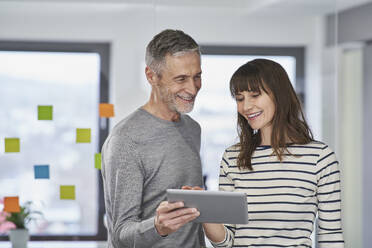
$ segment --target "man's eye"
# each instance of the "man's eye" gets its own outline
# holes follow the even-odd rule
[[[176,79],[177,82],[181,82],[185,81],[185,77],[181,77]]]
[[[239,102],[243,101],[243,98],[236,98],[236,101]]]

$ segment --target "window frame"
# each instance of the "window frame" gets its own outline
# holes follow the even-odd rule
[[[22,41],[0,40],[0,51],[29,52],[55,52],[78,53],[96,53],[100,55],[99,96],[98,103],[109,103],[109,88],[110,76],[109,72],[110,66],[110,55],[111,43],[73,42],[49,42],[27,41]],[[62,241],[100,241],[107,240],[107,231],[104,225],[103,220],[105,210],[102,175],[100,170],[97,170],[98,184],[98,212],[97,231],[96,235],[33,235],[29,237],[31,241],[55,240]],[[97,152],[100,152],[103,144],[109,133],[109,118],[98,118],[98,126],[99,128]],[[8,240],[8,235],[0,235],[0,241],[4,241]]]

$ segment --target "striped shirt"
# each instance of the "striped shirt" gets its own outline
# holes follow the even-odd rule
[[[310,236],[312,232],[316,216],[318,213],[318,248],[344,248],[344,243],[341,222],[340,175],[339,166],[334,153],[328,146],[323,143],[315,141],[305,145],[288,145],[288,150],[292,155],[284,155],[281,163],[274,154],[271,146],[259,146],[253,154],[252,159],[253,172],[247,169],[241,171],[237,166],[237,158],[239,154],[239,146],[235,145],[226,149],[221,162],[220,170],[219,187],[221,191],[245,192],[247,196],[249,223],[242,225],[235,225],[225,224],[226,239],[220,243],[211,243],[215,247],[312,247],[312,242]]]

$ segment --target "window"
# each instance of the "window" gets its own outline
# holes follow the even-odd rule
[[[105,44],[6,43],[0,43],[0,80],[1,84],[0,99],[0,116],[3,121],[0,126],[2,156],[0,158],[0,197],[9,196],[19,196],[21,203],[32,199],[35,209],[43,211],[44,218],[29,226],[33,239],[104,239],[106,235],[102,223],[104,210],[101,178],[100,173],[94,166],[94,155],[99,152],[107,133],[107,120],[98,118],[98,103],[108,101],[108,58],[109,46]],[[20,138],[20,153],[4,153],[5,138]],[[75,185],[75,200],[60,200],[60,185]],[[89,143],[76,143],[77,128],[90,128],[91,136]],[[49,179],[35,179],[34,165],[49,165]],[[38,105],[45,106],[52,106],[52,120],[38,120]]]

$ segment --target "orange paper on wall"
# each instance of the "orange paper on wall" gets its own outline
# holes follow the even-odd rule
[[[113,117],[114,115],[114,105],[112,104],[104,103],[100,103],[99,108],[99,116],[102,117],[107,117],[105,118]]]
[[[15,213],[20,212],[19,197],[4,197],[4,207],[3,211],[8,212],[13,212]]]

